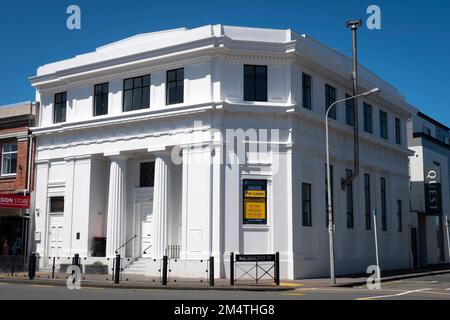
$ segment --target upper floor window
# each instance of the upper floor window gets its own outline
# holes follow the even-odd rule
[[[325,86],[325,98],[326,110],[334,103],[336,102],[336,88],[333,87],[327,84]],[[330,110],[329,115],[329,117],[335,120],[337,119],[336,105]]]
[[[312,109],[312,77],[304,73],[302,75],[302,92],[303,96],[302,100],[303,103],[303,107],[310,110]]]
[[[54,107],[54,123],[61,123],[66,122],[66,118],[67,100],[67,92],[61,92],[63,93],[59,93],[55,94]]]
[[[364,103],[363,106],[364,125],[364,131],[368,133],[373,133],[372,111],[372,106],[366,103]]]
[[[388,139],[388,116],[386,112],[380,110],[379,114],[380,128],[380,137],[383,139]]]
[[[423,126],[423,132],[427,135],[432,136],[431,131],[431,129],[426,126]]]
[[[1,172],[2,176],[6,176],[15,175],[17,172],[17,163],[18,147],[17,143],[11,143],[7,144],[4,144],[2,148],[2,168]]]
[[[355,99],[351,99],[346,101],[346,124],[353,127],[355,126]],[[346,94],[346,98],[350,98],[350,95]]]
[[[169,105],[183,103],[184,101],[184,68],[179,68],[181,69],[171,70],[167,72],[167,78],[166,99],[166,104]]]
[[[151,78],[151,75],[141,76],[124,80],[124,87],[123,110],[124,112],[145,109],[150,107],[150,83]]]
[[[395,119],[395,124],[396,140],[396,144],[400,145],[402,144],[401,129],[401,120],[398,118]]]
[[[140,188],[147,188],[154,187],[155,167],[155,163],[153,162],[146,162],[140,164]]]
[[[109,85],[108,83],[105,83],[101,84],[95,85],[94,90],[94,116],[98,116],[107,115],[108,113],[108,101],[109,89]]]
[[[371,194],[370,179],[371,179],[369,174],[364,174],[364,188],[365,208],[365,220],[366,230],[370,230],[372,229],[371,216]]]
[[[267,66],[244,65],[244,101],[252,101],[265,102],[268,100],[268,96],[267,89],[268,91],[267,78]]]

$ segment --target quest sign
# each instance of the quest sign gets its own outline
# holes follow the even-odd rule
[[[0,208],[24,209],[29,209],[30,207],[30,196],[7,195],[6,195],[0,195]]]
[[[442,214],[442,198],[441,175],[441,171],[439,166],[435,165],[434,166],[425,168],[425,194],[426,214]]]

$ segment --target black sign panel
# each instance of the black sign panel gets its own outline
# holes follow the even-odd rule
[[[236,255],[236,262],[275,262],[276,258],[276,255]]]
[[[426,213],[431,215],[442,214],[442,198],[441,175],[441,171],[439,166],[435,165],[433,166],[425,168],[425,195]]]

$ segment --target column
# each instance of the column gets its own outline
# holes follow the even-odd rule
[[[168,209],[168,165],[170,158],[168,154],[162,153],[156,154],[155,171],[154,199],[153,203],[154,229],[153,254],[154,258],[159,259],[165,255],[167,246],[167,231]]]
[[[126,173],[127,159],[120,157],[111,158],[109,188],[108,205],[107,228],[107,244],[106,253],[108,258],[115,257],[116,253],[115,252],[119,247],[123,245],[126,240],[125,235],[126,192]],[[123,248],[118,251],[123,257],[125,253],[125,248]]]

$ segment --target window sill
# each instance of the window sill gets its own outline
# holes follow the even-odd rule
[[[17,175],[15,174],[11,175],[2,175],[0,176],[0,180],[12,180],[17,178]]]

